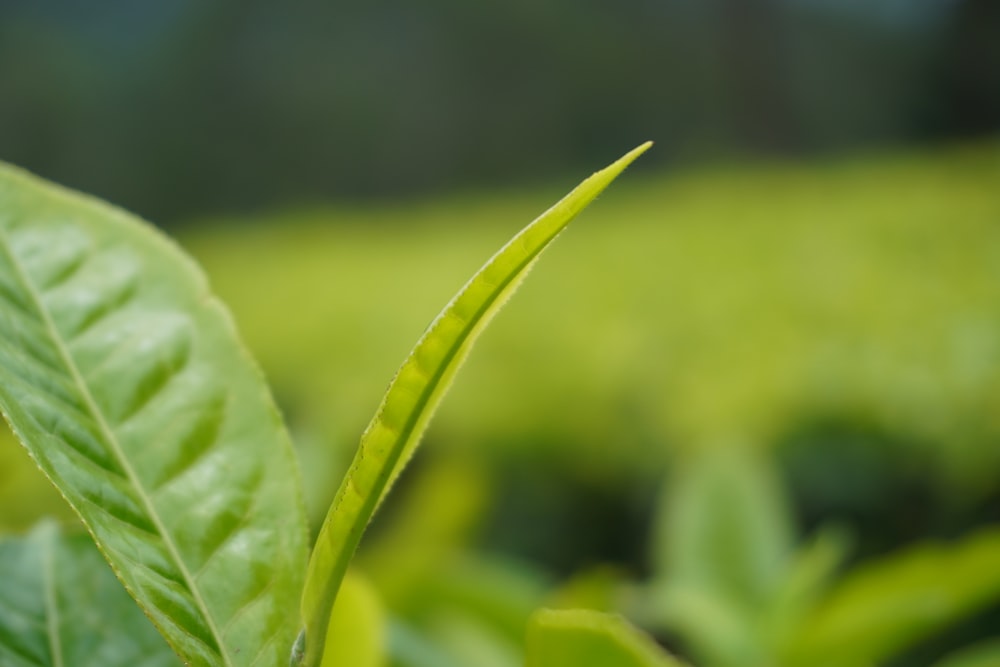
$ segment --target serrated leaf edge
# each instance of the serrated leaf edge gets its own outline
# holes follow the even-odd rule
[[[16,272],[18,280],[29,296],[74,384],[85,403],[86,407],[121,466],[128,482],[135,490],[137,496],[180,574],[188,592],[197,606],[219,649],[217,653],[222,660],[225,667],[234,667],[218,627],[178,550],[177,546],[159,514],[151,502],[147,492],[124,453],[116,435],[110,427],[105,416],[96,402],[90,389],[44,305],[36,288],[26,273],[17,256],[12,251],[6,234],[0,228],[0,250],[10,262]],[[71,503],[88,529],[89,523],[83,513]],[[7,419],[13,430],[13,424]]]

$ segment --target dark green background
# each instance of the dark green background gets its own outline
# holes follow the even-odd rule
[[[334,198],[404,196],[423,191],[533,182],[588,170],[647,138],[659,144],[640,169],[748,155],[814,155],[859,148],[972,136],[1000,130],[1000,6],[992,0],[843,1],[839,0],[568,0],[270,2],[236,0],[79,3],[56,0],[0,1],[0,157],[66,184],[116,202],[164,225],[196,216]]]

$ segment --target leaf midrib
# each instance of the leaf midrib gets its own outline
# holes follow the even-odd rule
[[[205,601],[200,594],[193,577],[181,557],[178,548],[125,454],[117,437],[105,418],[62,337],[45,307],[41,297],[12,248],[4,230],[0,229],[0,248],[9,260],[18,280],[27,293],[70,376],[74,387],[79,391],[87,409],[121,467],[127,480],[136,491],[139,500],[153,524],[169,555],[178,569],[187,588],[212,634],[218,648],[218,654],[226,667],[235,667],[226,651],[222,637]],[[89,523],[74,505],[84,522],[89,528]]]
[[[507,290],[523,275],[525,270],[554,239],[554,235],[544,241],[539,248],[525,259],[499,283],[489,296],[467,321],[459,334],[431,375],[424,390],[418,397],[397,439],[398,447],[393,450],[393,464],[386,467],[385,480],[380,476],[378,480],[383,487],[390,481],[400,458],[417,430],[417,425],[451,367],[483,321]],[[442,317],[454,311],[460,301],[475,285],[482,276],[477,275],[442,312]],[[436,326],[432,325],[426,337],[421,339],[415,347],[414,351],[406,361],[412,360],[416,363],[418,352],[426,342],[434,337]],[[381,491],[378,497],[381,500]]]

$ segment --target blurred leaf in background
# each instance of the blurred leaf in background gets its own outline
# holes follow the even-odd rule
[[[924,665],[936,650],[925,643],[954,625],[1000,605],[1000,527],[992,525],[953,542],[910,545],[885,556],[862,561],[844,573],[840,572],[845,551],[844,539],[830,528],[795,554],[789,527],[791,509],[781,496],[781,484],[766,460],[732,447],[704,449],[679,465],[674,482],[665,486],[654,550],[654,581],[644,592],[645,616],[660,627],[676,634],[692,653],[696,663],[708,667],[762,667],[769,664],[790,667],[861,667],[889,662],[909,651]],[[993,655],[988,649],[969,649],[975,657]]]
[[[556,667],[562,665],[576,665],[580,667],[680,667],[680,663],[668,655],[652,640],[626,622],[623,618],[586,610],[541,610],[532,617],[528,630],[527,655],[526,667]]]
[[[0,538],[0,656],[0,663],[7,667],[58,667],[65,665],[84,667],[178,667],[180,661],[118,581],[88,535],[81,531],[65,535],[55,522],[43,522],[22,538],[7,536]]]

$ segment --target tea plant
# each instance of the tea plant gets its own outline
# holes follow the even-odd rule
[[[434,321],[399,370],[366,432],[309,556],[298,472],[289,438],[257,368],[239,342],[231,320],[196,266],[169,241],[126,213],[43,182],[14,168],[0,166],[0,407],[17,438],[79,516],[114,573],[153,625],[127,600],[81,536],[62,536],[52,524],[42,524],[25,539],[0,541],[0,662],[3,666],[174,665],[226,666],[363,664],[343,650],[338,598],[350,561],[367,524],[416,447],[429,420],[477,336],[560,231],[650,144],[644,144],[590,178],[512,239],[466,285]],[[674,664],[653,642],[618,618],[585,611],[541,612],[531,620],[527,638],[527,664],[531,667],[566,665],[664,666]]]
[[[1000,599],[1000,526],[985,526],[970,534],[948,542],[916,544],[846,567],[852,541],[847,527],[826,523],[807,541],[796,545],[792,509],[769,459],[745,447],[715,445],[689,454],[679,465],[662,498],[656,525],[653,579],[640,589],[637,613],[649,624],[681,637],[701,667],[745,667],[751,665],[781,665],[785,667],[861,667],[893,663],[927,639],[993,605]],[[966,646],[961,652],[946,654],[932,664],[936,667],[1000,665],[1000,646],[995,639]]]

